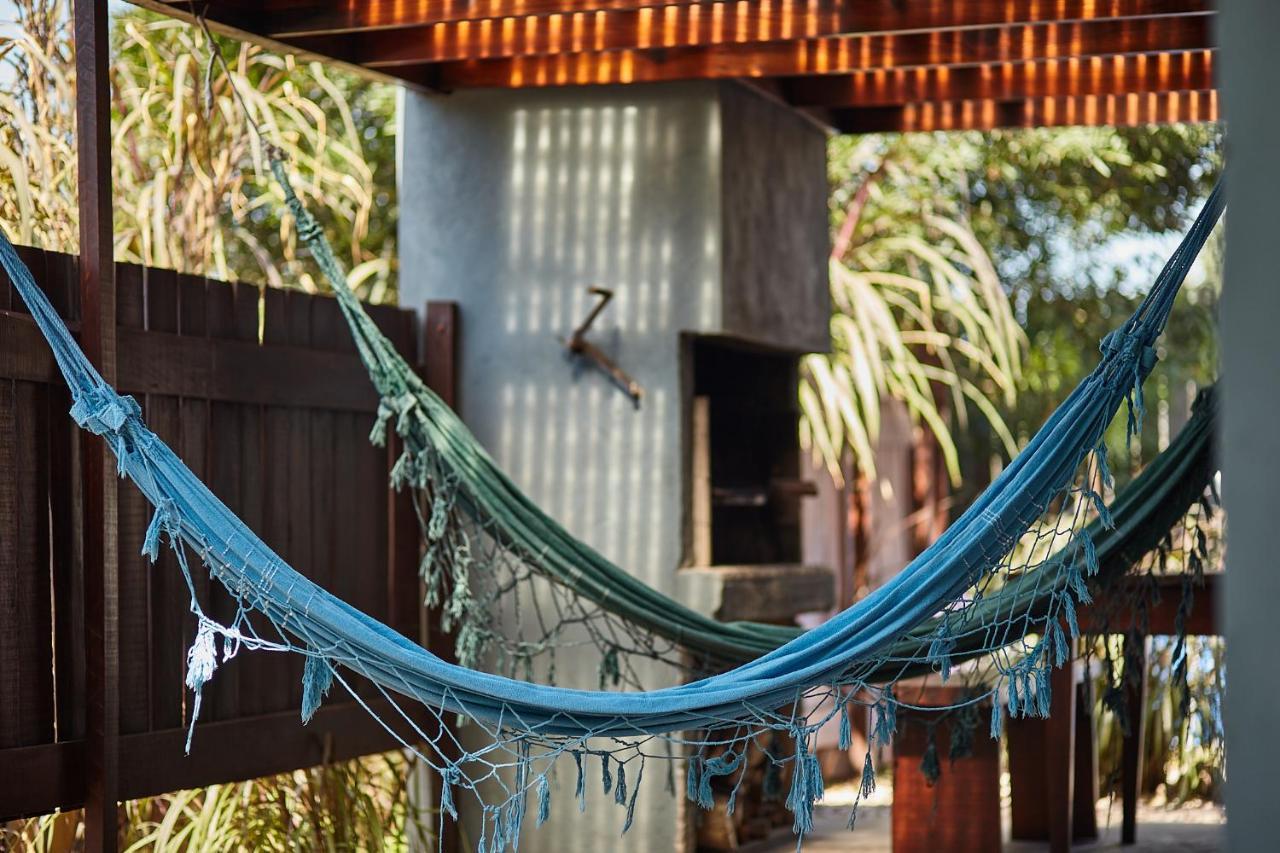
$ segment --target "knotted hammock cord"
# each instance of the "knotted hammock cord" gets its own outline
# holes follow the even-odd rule
[[[740,772],[745,744],[770,731],[789,734],[795,751],[770,761],[791,765],[790,807],[798,835],[811,829],[813,804],[823,790],[812,738],[818,728],[856,703],[874,707],[876,740],[891,737],[900,705],[892,685],[918,664],[946,675],[959,649],[989,652],[994,679],[962,706],[1007,690],[1009,715],[1046,715],[1049,709],[1048,670],[1069,656],[1061,624],[1087,595],[1082,579],[1099,571],[1097,546],[1082,520],[1093,511],[1104,528],[1114,522],[1097,489],[1107,475],[1100,443],[1105,426],[1127,400],[1133,425],[1141,418],[1140,385],[1155,364],[1153,344],[1165,322],[1175,294],[1223,207],[1222,188],[1216,188],[1135,315],[1104,341],[1100,363],[997,479],[941,537],[887,584],[830,621],[741,666],[682,685],[644,692],[596,692],[530,684],[449,664],[320,588],[290,567],[224,506],[144,423],[137,402],[114,391],[89,363],[6,238],[0,242],[0,260],[48,341],[73,395],[72,416],[81,427],[104,437],[127,475],[157,509],[143,550],[152,557],[166,538],[190,587],[199,629],[188,658],[188,684],[197,696],[218,665],[244,649],[291,650],[307,655],[304,713],[312,711],[335,680],[350,690],[350,671],[366,676],[397,710],[396,696],[413,700],[430,715],[461,714],[489,732],[486,745],[451,759],[440,740],[449,729],[419,725],[406,710],[384,723],[449,782],[444,811],[456,812],[456,791],[468,790],[480,800],[489,851],[518,841],[530,791],[539,797],[538,817],[550,813],[548,774],[559,756],[568,753],[580,768],[588,755],[599,757],[629,826],[646,761],[668,757],[654,745],[692,749],[686,792],[705,805],[711,779]],[[386,356],[390,350],[338,276],[335,287],[381,395],[399,392],[382,413],[407,446],[406,469],[430,457],[458,475],[458,500],[502,518],[509,541],[518,547],[531,535],[561,534],[550,545],[580,554],[546,518],[506,480],[451,413],[412,375]],[[194,553],[240,604],[235,618],[223,625],[205,615],[192,583],[187,553]],[[902,652],[923,625],[930,625],[927,651]],[[310,242],[324,240],[315,226],[298,217]],[[625,587],[652,601],[655,595],[634,581]],[[579,575],[568,578],[588,590],[600,581]],[[678,643],[686,639],[684,625],[666,625]],[[273,633],[261,632],[252,612],[264,616]],[[993,713],[992,735],[998,735],[1003,713]],[[1028,582],[1038,592],[1022,610]]]

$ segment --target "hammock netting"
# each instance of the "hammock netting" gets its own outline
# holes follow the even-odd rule
[[[1223,190],[1216,188],[1134,315],[1102,341],[1100,363],[997,478],[942,536],[881,588],[811,631],[746,623],[719,624],[647,587],[567,532],[526,497],[380,334],[350,290],[317,224],[288,187],[283,163],[272,163],[304,240],[330,280],[380,398],[375,441],[393,430],[405,448],[392,474],[397,487],[415,489],[426,543],[422,566],[429,604],[438,605],[456,636],[459,665],[447,662],[335,597],[290,567],[224,505],[143,422],[137,402],[111,389],[84,356],[6,238],[0,241],[0,261],[47,339],[71,391],[76,423],[106,440],[126,475],[156,508],[143,549],[154,560],[167,539],[188,582],[198,630],[188,655],[187,684],[194,693],[192,726],[199,711],[201,689],[220,664],[244,649],[304,654],[303,720],[310,718],[335,680],[369,708],[353,676],[368,678],[393,710],[380,721],[441,776],[441,817],[457,818],[457,796],[468,792],[480,802],[482,830],[478,848],[492,852],[517,844],[532,796],[538,824],[550,814],[551,772],[561,759],[575,768],[577,801],[583,805],[589,771],[624,810],[623,831],[630,826],[647,764],[686,760],[686,796],[710,808],[713,785],[737,790],[747,772],[746,747],[761,744],[771,765],[790,779],[786,800],[797,834],[808,832],[823,783],[814,747],[816,731],[830,722],[840,726],[842,748],[849,745],[852,714],[874,709],[873,740],[891,738],[899,708],[910,706],[893,688],[905,678],[928,674],[963,677],[970,690],[952,713],[992,702],[991,734],[998,737],[1005,716],[1049,714],[1049,671],[1071,658],[1078,606],[1091,600],[1089,584],[1138,562],[1199,503],[1209,478],[1211,401],[1206,399],[1172,446],[1108,506],[1102,495],[1111,487],[1103,431],[1127,402],[1130,435],[1141,426],[1143,382],[1156,363],[1154,347],[1185,277],[1223,209]],[[532,681],[554,672],[555,650],[578,642],[599,651],[601,682],[616,690],[575,690]],[[230,592],[239,608],[224,625],[206,615],[195,591],[192,555]],[[646,689],[634,663],[639,657],[683,663],[681,672],[721,671],[661,689]],[[457,715],[485,733],[462,744],[448,724]],[[524,616],[511,633],[496,630],[504,610]],[[868,750],[862,790],[875,784]],[[477,671],[485,663],[506,675]]]

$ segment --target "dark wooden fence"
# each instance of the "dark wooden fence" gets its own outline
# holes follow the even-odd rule
[[[386,488],[390,455],[367,442],[377,402],[333,299],[292,292],[267,291],[130,265],[116,265],[120,389],[137,397],[150,424],[209,486],[292,565],[359,608],[411,635],[418,635],[417,525],[410,507]],[[68,415],[70,399],[44,340],[0,274],[0,819],[81,805],[91,782],[85,754],[85,593],[82,535],[81,441]],[[220,666],[206,693],[190,757],[182,756],[191,698],[183,686],[186,649],[196,632],[184,583],[169,552],[153,567],[139,554],[151,509],[131,483],[119,482],[119,678],[112,688],[120,700],[119,787],[123,799],[277,772],[392,748],[394,741],[340,687],[306,728],[300,724],[301,663],[297,656],[248,652]],[[22,256],[74,331],[79,320],[77,259],[70,256],[24,248]],[[406,354],[417,346],[413,312],[377,307],[373,317]],[[231,599],[196,570],[205,612],[224,621],[234,615]]]

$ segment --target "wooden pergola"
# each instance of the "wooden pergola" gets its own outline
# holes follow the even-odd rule
[[[600,85],[699,79],[745,79],[815,117],[839,132],[912,131],[1072,125],[1124,125],[1217,119],[1213,0],[457,0],[140,0],[140,4],[186,18],[198,13],[218,28],[290,51],[321,57],[441,93],[464,89]]]
[[[1116,125],[1217,119],[1215,10],[1208,0],[631,0],[135,0],[138,4],[182,18],[205,17],[217,30],[361,69],[443,95],[461,89],[602,85],[701,79],[743,79],[840,132],[935,130],[1078,124]],[[86,849],[117,850],[117,802],[129,793],[140,758],[136,742],[121,737],[121,600],[130,590],[120,573],[119,491],[101,440],[84,435],[80,457],[82,579],[83,731],[81,739],[39,747],[55,759],[59,797],[86,808]],[[119,384],[118,353],[130,344],[120,333],[120,292],[112,252],[108,7],[102,0],[75,0],[80,248],[76,271],[81,346],[108,382]],[[1072,753],[1069,742],[1054,741],[1054,754],[1065,762]],[[15,771],[9,787],[16,790],[31,780]]]

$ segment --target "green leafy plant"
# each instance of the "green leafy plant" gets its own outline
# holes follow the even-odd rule
[[[323,216],[349,266],[351,284],[372,302],[395,299],[394,90],[391,86],[218,37],[211,43],[201,28],[132,8],[112,20],[113,169],[116,259],[215,277],[316,291],[321,287],[308,259],[299,251],[294,228],[267,171],[265,154],[251,126],[257,123],[298,167],[295,188]],[[16,0],[16,19],[0,30],[0,57],[10,82],[0,87],[0,211],[20,242],[71,252],[76,244],[74,73],[67,0]],[[228,78],[211,61],[213,49],[221,50],[231,72]]]
[[[870,139],[843,153],[836,177],[834,225],[837,231],[830,269],[833,314],[831,322],[832,353],[805,357],[800,392],[802,441],[840,482],[847,451],[863,475],[875,477],[874,445],[880,428],[882,402],[890,398],[904,403],[913,420],[926,426],[937,442],[953,485],[960,482],[961,468],[951,423],[966,427],[972,408],[993,427],[1009,455],[1016,451],[1013,437],[1002,419],[996,401],[1012,407],[1020,378],[1025,340],[990,259],[965,220],[955,209],[920,209],[905,217],[883,207],[883,177],[903,170],[891,147],[886,151],[878,139]]]
[[[432,813],[415,806],[410,781],[415,777],[416,761],[397,752],[243,782],[211,786],[205,789],[181,791],[124,803],[120,845],[127,853],[193,851],[249,853],[253,851],[400,851],[431,848],[434,844]],[[0,849],[8,842],[32,853],[61,853],[79,848],[83,833],[79,812],[66,812],[0,826]]]

